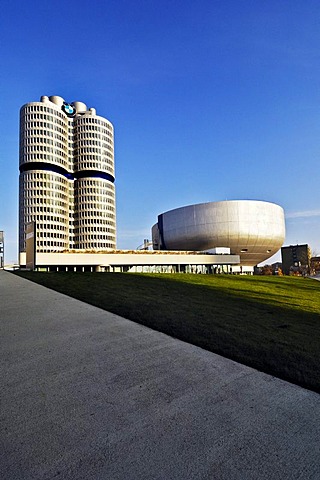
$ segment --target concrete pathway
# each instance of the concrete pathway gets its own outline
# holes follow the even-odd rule
[[[320,281],[320,275],[317,275],[313,276],[309,276],[309,278],[314,279]]]
[[[320,395],[277,379],[124,319],[27,281],[7,272],[0,271],[1,385],[1,425],[0,478],[6,480],[26,479],[109,480],[205,480],[320,479]]]

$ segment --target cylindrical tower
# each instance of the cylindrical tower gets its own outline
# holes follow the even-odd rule
[[[47,252],[55,250],[63,250],[69,248],[69,168],[67,150],[68,128],[67,118],[55,104],[44,101],[31,103],[22,107],[20,113],[20,172],[19,187],[20,191],[19,214],[19,246],[20,252],[25,250],[25,236],[26,224],[31,221],[36,221],[37,231],[36,247],[38,252]]]
[[[83,102],[66,103],[62,97],[54,96],[42,96],[40,102],[29,103],[21,108],[20,117],[20,179],[19,226],[19,252],[25,251],[25,238],[26,224],[31,221],[35,221],[37,226],[36,248],[38,252],[46,252],[59,251],[71,248],[97,250],[116,248],[116,230],[115,207],[113,127],[109,121],[96,115],[95,109],[88,109]]]
[[[92,108],[89,112],[75,118],[74,127],[75,134],[74,167],[75,185],[74,224],[74,247],[81,249],[95,249],[116,248],[115,192],[114,185],[114,159],[113,128],[111,123],[102,117],[96,115]]]

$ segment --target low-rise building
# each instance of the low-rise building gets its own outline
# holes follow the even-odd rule
[[[282,270],[285,275],[296,274],[304,275],[310,273],[310,260],[311,256],[310,251],[308,244],[303,244],[299,245],[295,245],[285,246],[281,248],[282,264]]]

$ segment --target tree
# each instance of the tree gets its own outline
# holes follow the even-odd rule
[[[261,269],[261,275],[271,275],[273,274],[272,267],[271,265],[264,265]]]

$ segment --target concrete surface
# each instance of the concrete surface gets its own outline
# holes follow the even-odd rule
[[[129,480],[214,479],[220,480],[281,479],[320,479],[320,395],[277,379],[154,331],[27,281],[7,272],[0,271],[1,383],[1,426],[0,477],[5,480],[26,479],[77,479]]]
[[[316,275],[314,276],[310,276],[308,277],[319,281],[320,281],[320,275]]]

